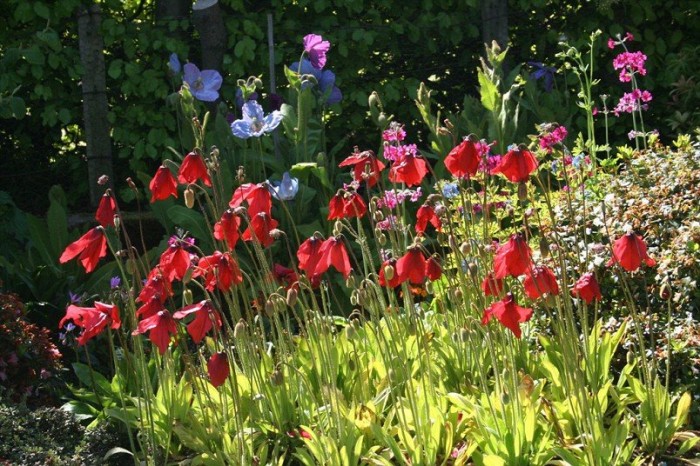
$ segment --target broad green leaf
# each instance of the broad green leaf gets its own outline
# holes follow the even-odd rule
[[[478,78],[480,89],[481,102],[484,107],[491,112],[495,111],[497,102],[500,96],[499,92],[496,86],[486,75],[482,70],[478,70]]]

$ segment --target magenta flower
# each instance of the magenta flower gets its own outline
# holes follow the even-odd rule
[[[647,75],[647,71],[644,66],[647,56],[638,50],[637,52],[624,52],[615,57],[613,61],[614,70],[621,70],[620,73],[619,78],[621,82],[630,82],[633,74]]]
[[[640,109],[646,110],[647,106],[646,103],[652,100],[652,95],[649,91],[637,89],[635,89],[629,93],[624,93],[617,105],[613,110],[613,112],[617,117],[621,113],[631,113]]]
[[[326,54],[330,48],[330,42],[323,40],[322,36],[313,34],[308,34],[303,38],[304,51],[307,53],[313,67],[320,70],[326,65]]]

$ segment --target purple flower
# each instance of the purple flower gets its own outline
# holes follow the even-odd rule
[[[200,101],[209,102],[215,102],[219,97],[218,91],[222,84],[222,78],[218,71],[214,70],[204,70],[200,71],[198,67],[191,63],[184,64],[184,75],[183,80],[188,83],[192,95]]]
[[[321,93],[325,98],[325,104],[332,105],[341,101],[342,99],[342,94],[339,88],[335,84],[335,74],[329,70],[322,71],[313,67],[311,62],[307,59],[303,59],[300,67],[298,62],[292,63],[290,69],[303,75],[310,75],[314,77],[318,83],[318,87]],[[312,85],[309,80],[305,80],[302,84],[302,89]]]
[[[547,66],[540,62],[534,62],[532,61],[527,63],[535,69],[530,76],[536,80],[543,79],[545,91],[547,92],[551,92],[553,86],[554,76],[556,72],[556,68]]]
[[[169,58],[168,66],[170,70],[171,70],[173,74],[177,74],[181,72],[182,68],[181,64],[178,57],[176,53],[172,53]]]
[[[323,40],[322,36],[313,34],[310,34],[305,36],[303,40],[304,50],[308,55],[313,67],[319,70],[323,69],[326,63],[326,54],[330,48],[330,42]]]
[[[118,288],[121,284],[121,279],[119,276],[115,276],[110,279],[110,288],[113,289]]]
[[[234,136],[244,139],[251,137],[259,137],[266,133],[272,132],[280,123],[284,116],[278,111],[274,111],[265,116],[261,105],[255,101],[248,101],[243,106],[242,110],[243,118],[235,121],[230,125]]]

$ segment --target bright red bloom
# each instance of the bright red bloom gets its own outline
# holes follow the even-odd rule
[[[210,187],[212,186],[208,171],[202,156],[198,153],[193,151],[186,155],[179,169],[178,176],[178,183],[185,184],[196,183],[197,180],[201,180],[205,185]]]
[[[487,324],[494,316],[504,326],[513,332],[517,339],[521,338],[521,330],[519,324],[529,321],[533,314],[533,310],[529,308],[525,308],[521,307],[516,304],[512,294],[508,293],[503,300],[493,303],[485,310],[482,319],[482,324]]]
[[[241,221],[240,217],[228,208],[222,215],[221,219],[214,225],[214,237],[218,240],[225,241],[230,249],[234,249],[240,237],[239,229]]]
[[[348,192],[339,191],[331,200],[329,204],[329,209],[328,220],[351,218],[356,217],[360,218],[366,213],[367,207],[362,197],[353,191],[346,191]]]
[[[545,293],[552,295],[559,295],[559,289],[556,277],[552,271],[547,266],[537,266],[528,271],[526,277],[523,283],[525,294],[531,299],[537,299]]]
[[[483,291],[485,296],[500,296],[503,292],[504,283],[503,279],[499,279],[495,278],[493,272],[489,272],[482,282],[481,287]]]
[[[109,192],[105,192],[102,197],[98,206],[96,213],[95,218],[103,227],[114,226],[114,218],[116,214],[116,203],[113,197]]]
[[[588,304],[590,304],[595,300],[602,300],[602,295],[597,281],[593,273],[588,272],[583,274],[575,284],[571,291],[571,295],[579,298],[583,300]]]
[[[418,210],[416,216],[416,223],[415,228],[417,233],[424,234],[428,224],[431,224],[437,231],[441,231],[442,224],[440,219],[435,212],[434,207],[427,204],[423,204]]]
[[[530,174],[534,172],[538,167],[538,163],[534,155],[526,149],[515,148],[507,152],[502,158],[499,164],[493,171],[493,173],[502,173],[508,179],[513,182],[524,182],[528,181]]]
[[[388,287],[394,288],[402,283],[396,270],[396,259],[392,258],[384,261],[380,266],[379,275],[379,285],[383,287],[390,286]],[[391,277],[387,283],[386,272],[388,267],[392,267]]]
[[[273,243],[275,239],[270,236],[270,231],[278,227],[278,222],[265,212],[259,212],[251,218],[248,227],[244,232],[242,236],[244,241],[258,241],[263,247],[267,247]]]
[[[531,265],[531,250],[525,239],[524,235],[520,233],[512,235],[507,243],[499,247],[494,257],[494,277],[497,279],[502,279],[509,275],[516,277],[525,274]]]
[[[65,263],[77,257],[87,273],[91,272],[95,269],[100,258],[106,256],[107,250],[107,239],[103,229],[100,227],[94,227],[77,240],[66,247],[59,259],[59,263]]]
[[[173,241],[161,255],[160,259],[159,266],[164,278],[172,283],[175,280],[182,280],[191,264],[190,253],[183,247],[183,243],[179,241]]]
[[[441,265],[436,255],[431,255],[426,261],[426,276],[432,281],[438,280],[442,274],[442,270]]]
[[[167,310],[163,310],[151,316],[140,321],[136,330],[132,331],[132,335],[139,335],[150,331],[149,338],[159,349],[161,355],[165,353],[169,344],[171,334],[176,334],[177,330],[176,322]]]
[[[297,252],[298,265],[299,269],[306,272],[307,277],[311,278],[314,274],[321,256],[320,251],[323,245],[323,241],[315,236],[312,236],[303,242],[300,246]]]
[[[170,196],[178,197],[177,188],[177,183],[175,178],[169,169],[163,165],[161,165],[154,176],[149,185],[152,195],[150,202],[152,203],[158,200],[162,200],[166,199]]]
[[[162,310],[164,310],[164,306],[159,297],[154,295],[150,297],[148,301],[137,309],[136,315],[141,318],[146,318],[151,316]]]
[[[341,237],[330,237],[324,241],[319,249],[319,253],[320,257],[316,265],[316,268],[311,275],[320,275],[326,272],[331,265],[347,279],[352,270],[350,263],[348,254],[344,243]]]
[[[339,167],[352,166],[353,168],[353,179],[358,182],[366,181],[368,187],[374,186],[378,181],[380,177],[380,173],[385,167],[384,163],[377,159],[373,151],[369,150],[361,152],[355,152],[339,164]]]
[[[217,288],[223,292],[228,291],[233,285],[242,283],[243,280],[242,273],[235,259],[228,253],[222,253],[216,250],[212,255],[203,257],[199,261],[197,266],[193,274],[194,279],[203,275],[205,282],[205,288],[209,291],[213,291]]]
[[[215,387],[222,385],[227,379],[230,373],[230,368],[227,355],[225,352],[219,352],[213,354],[207,362],[207,370],[211,384]]]
[[[248,206],[248,214],[251,218],[255,217],[258,213],[264,213],[271,216],[272,201],[272,197],[266,185],[262,183],[256,184],[247,183],[242,185],[235,190],[229,205],[232,208],[238,207],[245,201]]]
[[[397,273],[399,277],[399,281],[402,283],[407,280],[414,284],[422,284],[427,275],[426,272],[426,259],[420,249],[421,248],[413,247],[408,249],[406,253],[402,257],[397,260],[396,267]]]
[[[329,203],[329,213],[327,218],[328,220],[341,219],[343,218],[344,210],[344,197],[342,193],[338,191],[331,199]]]
[[[388,177],[391,182],[396,183],[404,183],[409,187],[416,185],[420,185],[423,179],[428,172],[427,163],[422,157],[414,155],[411,153],[406,153],[391,166]]]
[[[148,303],[154,296],[163,304],[167,299],[167,298],[173,295],[171,283],[164,278],[159,268],[157,267],[152,269],[144,286],[137,297],[137,301],[144,303]]]
[[[75,325],[84,329],[77,339],[78,345],[85,345],[87,341],[100,334],[108,325],[113,329],[118,329],[121,324],[118,307],[117,306],[95,301],[94,307],[80,307],[73,305],[69,305],[64,316],[59,323],[59,328],[62,328],[67,320],[72,320]]]
[[[195,344],[199,344],[207,333],[215,326],[220,329],[222,325],[222,321],[221,316],[209,300],[204,300],[199,302],[182,308],[173,314],[173,319],[182,319],[195,312],[195,317],[187,326],[187,331],[192,338]]]
[[[656,261],[649,257],[647,253],[647,247],[642,238],[634,233],[630,232],[615,241],[613,248],[613,258],[605,265],[610,266],[617,262],[623,268],[629,272],[632,272],[638,269],[643,261],[650,267],[656,265]]]
[[[464,139],[459,145],[452,149],[444,161],[445,165],[452,175],[458,178],[467,177],[472,177],[477,173],[481,160],[481,156],[475,143],[468,139]]]
[[[298,290],[298,276],[296,272],[292,269],[281,265],[282,264],[274,263],[272,271],[273,276],[277,282],[281,282],[285,285],[287,289],[294,287]]]

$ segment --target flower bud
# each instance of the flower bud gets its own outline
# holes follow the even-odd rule
[[[374,217],[375,222],[381,222],[383,219],[384,221],[384,216],[382,212],[378,210],[376,211],[375,212],[373,217]]]
[[[235,326],[233,334],[235,339],[242,337],[243,337],[246,331],[247,326],[246,322],[242,319],[240,319]]]
[[[539,242],[539,247],[540,253],[543,258],[547,258],[549,256],[550,252],[550,248],[549,243],[546,239],[546,238],[542,237]]]
[[[386,281],[390,281],[394,278],[395,274],[395,270],[393,266],[389,264],[384,267],[384,276]]]
[[[471,245],[469,242],[465,241],[466,242],[461,243],[460,248],[460,252],[465,256],[469,255],[471,253],[472,249]]]
[[[352,325],[347,325],[344,329],[345,334],[347,339],[351,340],[356,336],[357,332],[354,326]]]
[[[270,376],[270,381],[273,386],[278,386],[282,385],[284,381],[284,377],[283,373],[279,369],[275,369]]]
[[[296,304],[298,296],[298,292],[297,291],[294,287],[290,287],[288,291],[287,292],[286,298],[286,302],[289,307],[293,307]]]
[[[670,286],[667,282],[662,284],[661,289],[660,287],[659,295],[662,300],[669,300],[672,296],[672,291]]]
[[[237,170],[237,172],[236,177],[238,181],[242,183],[244,180],[245,182],[245,170],[243,166],[239,166]]]
[[[109,183],[109,176],[104,174],[98,178],[97,183],[98,185],[103,186]]]
[[[352,289],[354,289],[356,285],[355,277],[353,275],[349,275],[347,279],[346,280],[346,287]]]
[[[456,241],[456,237],[453,235],[449,235],[448,240],[448,244],[450,248],[453,252],[455,252],[459,249],[458,248]]]
[[[340,235],[342,231],[342,227],[343,227],[342,223],[340,220],[336,220],[333,230],[333,235],[336,236]]]
[[[470,262],[468,265],[468,270],[472,278],[475,282],[478,278],[478,266],[475,262]]]
[[[281,230],[276,228],[269,231],[269,236],[275,240],[277,240],[281,239],[284,235],[285,233]]]
[[[186,288],[183,292],[183,300],[186,305],[191,305],[193,301],[193,296],[192,291],[188,288]]]
[[[439,126],[438,126],[436,130],[436,132],[438,135],[445,136],[449,136],[451,133],[449,129],[445,127]]]
[[[269,317],[273,315],[275,310],[275,304],[271,298],[267,299],[264,306],[266,315]]]
[[[114,223],[115,229],[119,229],[121,225],[121,217],[117,214],[115,214],[113,219]]]
[[[380,232],[378,236],[377,235],[377,240],[379,244],[379,245],[383,246],[385,245],[387,241],[386,237],[383,232]]]
[[[190,209],[194,207],[195,199],[194,191],[188,186],[184,192],[184,198],[186,207]]]

